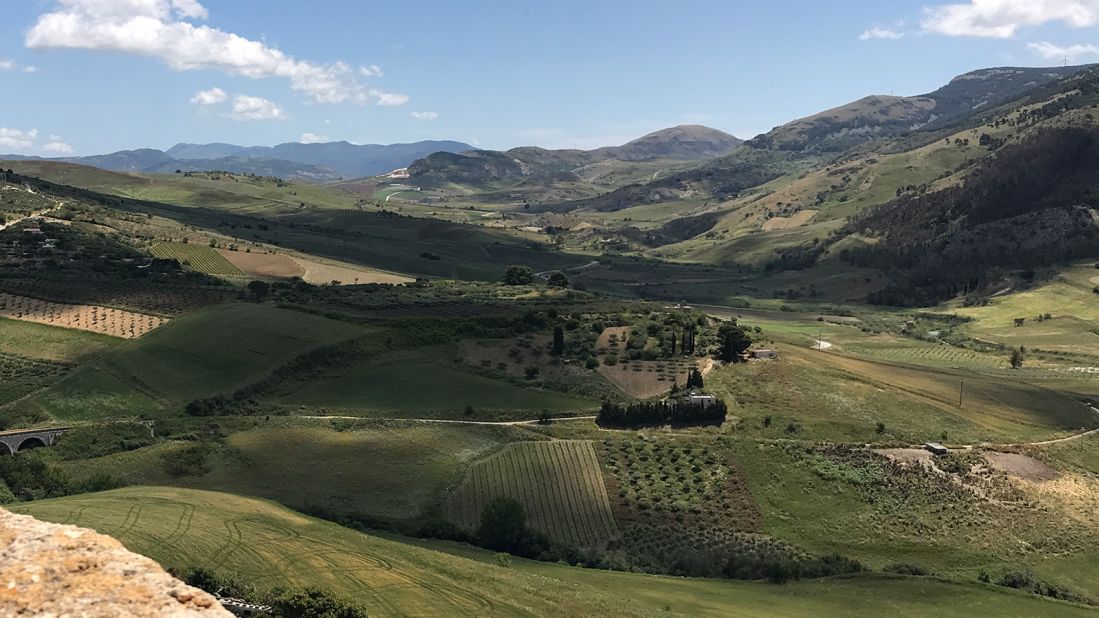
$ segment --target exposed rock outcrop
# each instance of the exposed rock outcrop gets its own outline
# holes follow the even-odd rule
[[[0,509],[0,616],[143,617],[188,617],[219,618],[233,616],[208,593],[186,585],[170,575],[151,559],[131,552],[115,539],[75,526],[48,523]]]

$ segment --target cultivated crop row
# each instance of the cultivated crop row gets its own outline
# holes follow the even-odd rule
[[[611,510],[599,463],[592,444],[586,441],[525,442],[510,444],[497,454],[473,465],[461,485],[448,497],[445,507],[447,518],[468,530],[476,531],[482,511],[491,500],[503,496],[515,498],[526,508],[529,525],[554,540],[576,547],[592,547],[604,544],[616,534],[617,529]]]
[[[134,338],[142,336],[167,322],[166,318],[93,305],[76,305],[56,303],[4,293],[0,293],[0,317],[9,318],[93,332],[121,338]]]
[[[185,264],[198,271],[213,275],[230,276],[244,276],[244,273],[216,250],[208,246],[169,242],[158,242],[151,247],[150,252],[156,257],[162,259],[173,259]]]
[[[0,290],[14,295],[31,297],[50,301],[108,306],[133,311],[171,317],[234,298],[238,294],[232,289],[168,282],[156,282],[144,279],[118,280],[103,278],[86,277],[81,279],[40,279],[34,278],[0,279]]]

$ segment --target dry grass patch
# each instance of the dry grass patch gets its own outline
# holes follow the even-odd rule
[[[286,278],[305,275],[305,268],[284,254],[272,253],[245,252],[222,249],[218,252],[246,275],[261,277]]]

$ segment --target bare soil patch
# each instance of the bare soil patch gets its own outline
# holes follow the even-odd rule
[[[1056,479],[1058,475],[1057,471],[1040,461],[1025,455],[1013,453],[987,452],[985,457],[991,467],[1014,477],[1032,481],[1048,481]]]
[[[286,278],[305,275],[306,269],[285,254],[232,251],[220,248],[219,253],[235,266],[247,275],[259,277]]]
[[[167,318],[94,305],[78,305],[57,303],[3,293],[0,293],[0,317],[15,319],[61,327],[88,331],[127,339],[140,337],[169,321]]]
[[[338,281],[343,285],[374,283],[384,283],[397,284],[410,282],[414,280],[404,276],[371,269],[336,265],[299,258],[292,259],[305,270],[303,278],[307,283],[319,285]]]
[[[628,340],[630,329],[627,325],[620,327],[609,327],[605,328],[598,338],[596,344],[596,349],[606,349],[610,352],[617,352],[623,350]],[[617,348],[612,347],[612,336],[617,344]]]
[[[799,227],[809,222],[818,211],[816,210],[802,210],[789,217],[774,217],[764,222],[760,228],[764,231],[769,231]]]
[[[930,463],[932,459],[932,454],[928,451],[924,449],[912,448],[892,448],[888,449],[875,449],[875,452],[885,456],[892,460],[904,463],[920,463],[918,464]]]
[[[697,360],[690,358],[676,358],[656,361],[633,361],[621,362],[616,365],[600,365],[598,372],[624,393],[632,397],[641,398],[649,398],[661,395],[669,391],[673,384],[685,385],[688,371],[693,366],[698,366]]]

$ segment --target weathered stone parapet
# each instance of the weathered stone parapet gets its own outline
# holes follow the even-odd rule
[[[219,618],[232,616],[212,595],[184,584],[167,573],[153,560],[129,551],[116,539],[74,526],[48,523],[0,509],[0,616],[140,617],[190,617]]]

